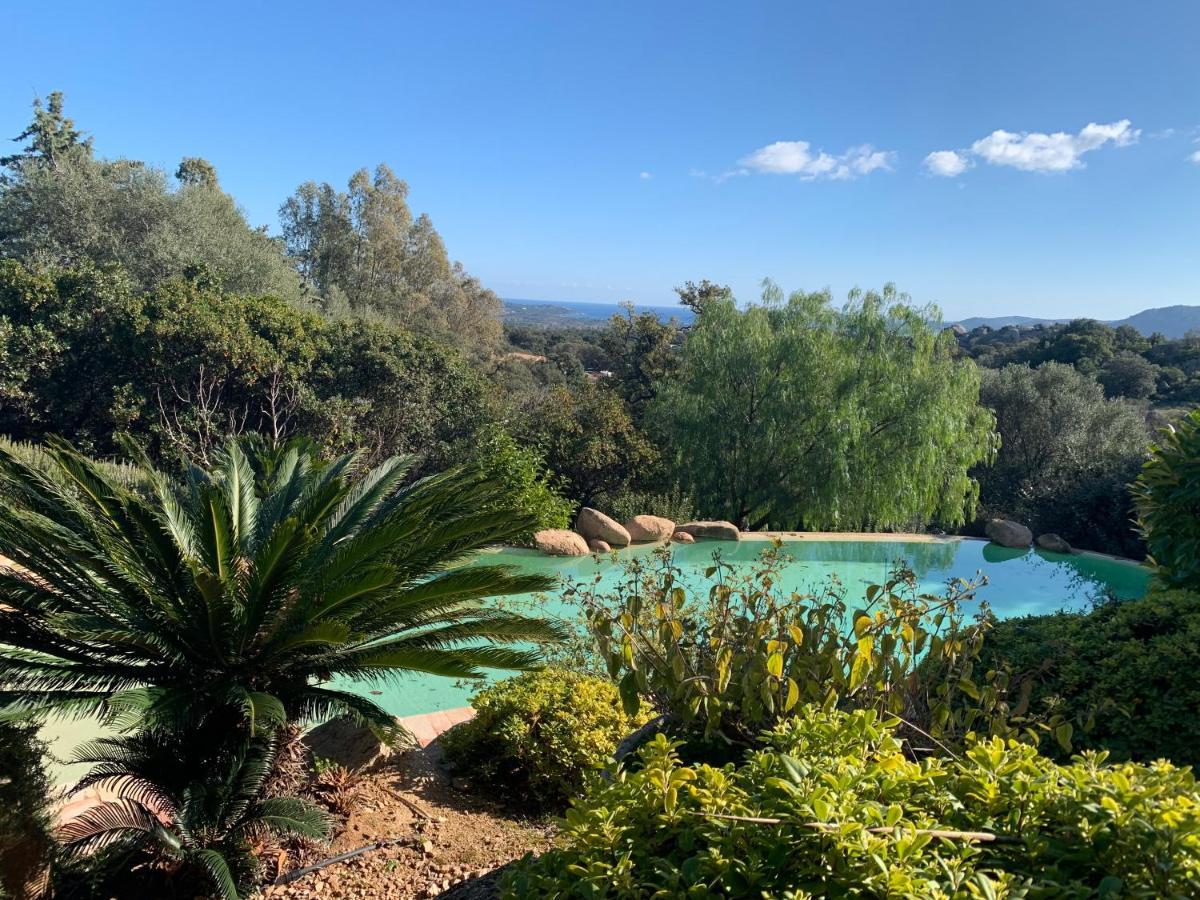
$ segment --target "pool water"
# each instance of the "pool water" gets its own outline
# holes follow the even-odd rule
[[[885,581],[896,560],[904,559],[915,573],[923,592],[940,593],[950,578],[976,580],[982,574],[988,582],[977,591],[977,599],[986,600],[999,618],[1090,608],[1094,602],[1107,598],[1132,599],[1144,596],[1151,575],[1146,568],[1132,563],[1092,554],[1062,555],[1039,550],[1012,550],[978,540],[945,539],[916,541],[799,539],[784,541],[784,552],[793,560],[783,569],[782,591],[806,593],[820,590],[834,573],[844,585],[848,602],[861,595],[867,585]],[[475,687],[435,676],[413,675],[382,686],[342,681],[336,685],[370,697],[396,716],[406,716],[468,705]],[[507,549],[480,555],[479,563],[511,565],[525,572],[549,574],[590,584],[599,573],[601,590],[615,586],[623,574],[621,560],[653,553],[654,546],[644,545],[619,552],[617,563],[608,557],[551,558],[531,550]],[[673,545],[673,560],[686,571],[690,586],[705,589],[704,569],[712,564],[714,551],[726,562],[749,567],[768,544],[760,539],[737,542],[703,542]],[[539,597],[512,598],[522,610],[575,619],[576,611],[553,592]]]

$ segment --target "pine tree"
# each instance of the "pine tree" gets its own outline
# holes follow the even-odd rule
[[[64,93],[56,91],[50,94],[44,107],[41,98],[34,99],[34,119],[26,129],[13,140],[17,142],[30,141],[20,152],[0,158],[0,166],[15,170],[27,161],[32,160],[39,164],[56,170],[63,161],[75,155],[92,156],[92,139],[76,128],[73,121],[63,115]]]

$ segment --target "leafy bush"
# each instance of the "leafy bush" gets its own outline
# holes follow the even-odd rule
[[[1200,706],[1200,595],[1182,591],[1162,591],[1143,599],[1108,602],[1088,614],[1066,613],[1010,619],[997,624],[988,637],[982,657],[983,665],[1008,664],[1015,680],[1031,684],[1034,702],[1059,696],[1068,712],[1096,718],[1091,729],[1075,736],[1080,746],[1107,749],[1117,758],[1143,760],[1167,758],[1180,765],[1200,763],[1200,723],[1195,715]]]
[[[617,690],[610,682],[558,669],[549,669],[504,680],[478,693],[472,701],[477,716],[446,733],[441,740],[448,760],[473,779],[490,786],[503,786],[503,794],[540,808],[559,808],[582,788],[585,773],[610,761],[618,742],[646,720],[625,715]]]
[[[606,510],[619,522],[623,522],[637,515],[646,514],[660,516],[677,523],[685,523],[696,518],[696,509],[693,499],[685,493],[677,485],[664,492],[642,491],[627,489],[605,497],[600,507]]]
[[[627,563],[625,580],[611,593],[601,593],[596,586],[571,586],[565,594],[582,605],[596,645],[630,712],[638,711],[643,697],[676,725],[713,746],[752,747],[760,734],[808,703],[872,709],[903,718],[911,732],[944,744],[958,742],[970,730],[1037,739],[1042,727],[1052,728],[1065,744],[1070,736],[1057,718],[1041,724],[1028,717],[1023,697],[1010,702],[1006,673],[975,665],[993,620],[985,605],[969,625],[960,610],[963,603],[973,599],[973,585],[955,581],[942,596],[919,593],[913,572],[900,567],[885,584],[868,586],[862,605],[848,605],[844,588],[835,580],[817,596],[779,591],[782,545],[776,541],[749,570],[732,568],[718,559],[704,574],[713,582],[706,594],[691,590],[681,569],[673,564],[669,548]]]
[[[484,471],[488,472],[508,490],[505,501],[521,511],[535,524],[516,539],[530,543],[534,530],[569,527],[575,508],[574,504],[562,496],[557,487],[557,481],[535,448],[520,445],[508,432],[498,426],[490,425],[484,427],[473,441],[472,457]]]
[[[0,722],[0,897],[39,897],[55,852],[48,805],[50,786],[43,765],[45,749],[32,726]]]
[[[1200,590],[1200,407],[1162,431],[1161,442],[1151,447],[1151,454],[1133,488],[1137,514],[1150,556],[1158,569],[1159,577],[1168,586]]]
[[[995,370],[983,370],[980,401],[994,412],[1002,443],[994,461],[971,471],[980,483],[980,518],[1006,517],[1027,523],[1036,533],[1056,532],[1076,546],[1133,557],[1141,556],[1143,549],[1131,524],[1132,502],[1128,487],[1144,460],[1149,438],[1143,407],[1124,399],[1106,399],[1102,388],[1092,378],[1066,365],[1049,361],[1034,369],[1018,364]]]
[[[504,898],[760,897],[793,900],[822,897],[953,898],[1151,898],[1197,896],[1200,891],[1200,798],[1193,773],[1166,763],[1109,765],[1102,754],[1085,754],[1063,767],[1018,742],[991,738],[970,745],[962,758],[912,761],[890,723],[865,710],[847,714],[808,706],[767,736],[768,747],[749,756],[740,767],[685,766],[662,734],[641,751],[642,769],[592,783],[586,796],[567,813],[558,849],[520,863],[503,879]]]

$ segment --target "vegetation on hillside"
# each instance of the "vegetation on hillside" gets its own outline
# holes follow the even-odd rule
[[[689,889],[802,897],[867,889],[898,896],[1186,896],[1197,892],[1200,800],[1190,773],[1165,764],[1114,766],[1091,754],[1061,766],[1048,757],[1091,746],[1124,757],[1188,762],[1200,538],[1196,524],[1200,415],[1179,409],[1200,400],[1200,339],[1167,340],[1093,322],[957,334],[889,285],[836,305],[828,292],[783,294],[769,283],[761,303],[740,306],[728,288],[706,280],[677,288],[695,318],[687,327],[627,308],[600,329],[501,328],[498,299],[452,259],[428,216],[412,214],[406,183],[385,166],[355,172],[345,190],[308,181],[281,206],[279,238],[249,224],[206,160],[184,158],[173,176],[138,161],[102,158],[52,94],[0,167],[0,554],[19,565],[0,572],[0,727],[4,812],[0,856],[78,896],[247,896],[262,883],[258,858],[286,834],[320,838],[329,820],[295,792],[304,775],[284,777],[287,737],[301,722],[341,713],[395,739],[395,720],[350,683],[377,685],[414,672],[473,679],[490,669],[534,669],[559,627],[508,611],[493,598],[551,588],[549,579],[462,561],[488,544],[528,542],[536,529],[567,526],[580,503],[615,513],[732,519],[756,528],[978,529],[980,516],[1008,515],[1087,548],[1139,556],[1145,541],[1164,587],[1145,600],[1011,623],[963,616],[972,584],[927,595],[904,567],[860,597],[836,585],[813,597],[779,592],[778,549],[737,578],[716,560],[712,591],[694,597],[666,553],[635,561],[617,592],[567,591],[585,610],[588,673],[532,673],[482,692],[478,718],[448,742],[467,775],[554,809],[581,792],[561,850],[516,871],[505,888],[515,896],[632,896]],[[97,716],[121,733],[77,750],[92,770],[83,783],[116,793],[62,830],[74,860],[47,849],[44,776],[28,725],[51,713]],[[655,713],[668,733],[610,781],[585,783],[623,735]],[[1179,419],[1151,448],[1151,426]]]

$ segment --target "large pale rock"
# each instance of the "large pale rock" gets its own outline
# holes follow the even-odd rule
[[[678,526],[677,530],[690,534],[696,539],[731,540],[735,541],[740,540],[740,531],[733,523],[726,521],[695,521]]]
[[[619,523],[610,517],[590,507],[584,507],[579,512],[576,523],[576,530],[587,540],[600,540],[617,547],[627,546],[631,541],[630,533]]]
[[[637,515],[625,522],[624,526],[633,542],[639,543],[652,542],[660,542],[669,540],[676,529],[675,523],[668,519],[662,517],[650,515]]]
[[[1073,549],[1069,543],[1065,539],[1058,535],[1053,533],[1048,533],[1037,536],[1035,543],[1040,548],[1049,551],[1064,554],[1069,554],[1073,553]]]
[[[590,552],[586,540],[580,535],[575,532],[565,529],[546,529],[535,533],[533,537],[535,547],[545,554],[557,556],[586,556]]]
[[[594,553],[606,554],[611,552],[612,548],[608,543],[602,540],[595,539],[587,540],[587,544],[590,551]]]
[[[329,760],[348,769],[358,771],[366,770],[388,759],[395,752],[393,748],[384,743],[368,728],[345,718],[337,718],[316,727],[304,735],[303,742],[315,757]]]
[[[679,543],[695,543],[695,538],[690,533],[677,530],[672,536],[672,541]]]
[[[985,535],[993,542],[1002,546],[1017,549],[1029,548],[1033,541],[1033,534],[1029,528],[1019,523],[1004,519],[990,519],[985,526]]]

